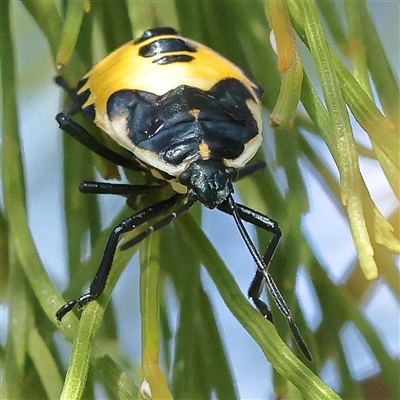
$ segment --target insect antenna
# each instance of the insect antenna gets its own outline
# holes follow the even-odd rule
[[[290,310],[280,292],[268,270],[269,264],[267,265],[252,241],[247,231],[239,214],[238,206],[234,200],[231,193],[227,198],[227,202],[236,224],[241,235],[257,266],[258,271],[262,274],[264,280],[270,292],[275,303],[280,311],[286,318],[293,337],[300,350],[309,361],[312,361],[312,357],[309,350],[302,337],[299,330],[292,317]]]

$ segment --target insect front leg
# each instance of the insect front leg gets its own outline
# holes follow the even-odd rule
[[[265,282],[263,275],[257,270],[248,290],[248,296],[253,302],[255,306],[266,319],[273,323],[273,316],[267,304],[263,301],[260,298]]]
[[[259,226],[265,230],[273,234],[273,236],[264,254],[263,259],[266,266],[266,271],[269,275],[269,268],[277,248],[281,235],[281,231],[277,222],[266,216],[262,216],[263,218],[256,219],[260,224]],[[256,307],[269,321],[273,322],[273,316],[267,304],[260,299],[261,293],[265,283],[264,274],[257,270],[249,288],[248,293],[249,298],[251,298]],[[274,300],[278,302],[278,306],[286,317],[287,313],[284,312],[286,305],[284,301],[280,301],[281,297],[278,291],[276,296],[272,293]],[[257,213],[253,210],[245,208],[251,217],[257,217]]]
[[[260,298],[262,287],[265,282],[273,299],[278,308],[287,320],[290,329],[293,337],[296,343],[305,357],[312,362],[312,357],[304,340],[297,326],[292,317],[291,312],[268,270],[274,255],[281,236],[281,232],[277,222],[266,216],[241,204],[236,204],[231,195],[229,198],[217,208],[229,214],[233,215],[240,232],[257,265],[257,271],[249,289],[249,296],[253,301],[257,309],[268,319],[272,322],[272,315],[268,307]],[[242,219],[273,234],[272,240],[269,244],[265,253],[262,258],[255,247],[243,225]]]
[[[269,275],[268,270],[278,245],[281,235],[281,231],[276,221],[241,204],[237,204],[237,209],[240,216],[243,220],[252,224],[273,234],[272,238],[263,257],[265,267],[264,270]],[[248,296],[253,302],[255,306],[265,318],[266,318],[273,323],[273,316],[267,304],[260,299],[261,294],[265,283],[265,275],[259,270],[257,270],[248,291]],[[279,301],[281,298],[279,291],[276,291],[277,297],[272,292],[275,302],[277,299],[281,306],[277,305],[281,310],[287,308],[286,304]],[[228,205],[224,203],[218,207],[218,208],[227,213],[232,214]],[[287,314],[283,311],[284,315]]]

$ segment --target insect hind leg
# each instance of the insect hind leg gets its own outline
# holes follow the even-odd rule
[[[98,140],[81,125],[73,120],[72,117],[77,113],[82,111],[81,106],[76,101],[77,97],[77,93],[75,88],[70,87],[64,78],[60,76],[55,78],[55,82],[66,91],[74,102],[57,115],[56,118],[60,128],[91,151],[108,160],[115,164],[119,165],[125,168],[137,171],[147,171],[147,169],[134,159],[128,158],[110,149]]]
[[[142,167],[137,161],[127,158],[105,146],[91,135],[85,128],[73,120],[72,120],[71,116],[81,110],[77,104],[74,103],[68,107],[57,115],[56,118],[60,128],[91,151],[108,160],[115,164],[119,165],[125,168],[137,171],[138,170],[146,170],[146,168]]]

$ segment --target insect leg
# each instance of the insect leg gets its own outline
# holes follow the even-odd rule
[[[104,145],[89,133],[83,126],[72,120],[72,116],[81,111],[81,107],[75,102],[74,102],[57,115],[56,118],[60,128],[86,147],[90,150],[102,157],[120,166],[133,170],[146,170],[146,168],[140,165],[137,161],[127,158],[120,154],[110,149]],[[77,97],[76,89],[70,87],[63,77],[59,76],[54,81],[67,92],[71,98],[75,101]]]
[[[246,165],[245,167],[238,169],[238,175],[236,179],[234,180],[236,181],[240,180],[256,172],[265,168],[265,162],[261,160],[256,160]]]
[[[137,185],[102,182],[88,181],[80,183],[79,188],[80,192],[87,194],[106,194],[126,196],[134,195],[138,195],[147,193],[154,189],[161,188],[159,187],[164,186],[164,182],[160,182],[160,184],[150,185]]]
[[[239,214],[240,218],[273,234],[272,238],[263,257],[264,266],[262,267],[265,272],[262,272],[258,269],[252,281],[248,291],[248,295],[252,300],[260,312],[269,320],[273,323],[273,317],[271,312],[268,307],[260,298],[261,293],[265,283],[265,274],[266,272],[270,276],[268,271],[282,234],[277,222],[268,217],[253,210],[241,204],[237,204]],[[278,306],[281,312],[287,317],[287,311],[290,311],[283,300],[283,304],[279,303]],[[278,300],[283,299],[278,290]],[[273,284],[277,291],[277,289],[274,282]],[[274,299],[276,301],[275,296]]]
[[[266,304],[259,299],[264,281],[267,286],[277,307],[286,318],[293,337],[295,341],[306,358],[311,361],[312,357],[292,317],[290,310],[287,305],[268,270],[277,247],[281,234],[277,222],[258,212],[235,202],[231,194],[225,202],[218,206],[219,209],[233,216],[236,224],[243,239],[257,265],[257,271],[249,289],[248,295],[253,301],[258,310],[268,319],[272,321],[272,315]],[[242,219],[273,234],[273,238],[269,244],[263,258],[259,253],[247,232],[243,224]]]
[[[77,90],[69,85],[68,83],[63,76],[56,76],[54,80],[56,84],[62,88],[63,90],[67,92],[71,99],[75,101],[77,97]]]
[[[82,126],[70,118],[71,116],[80,110],[76,104],[72,104],[57,115],[56,118],[60,128],[90,150],[102,157],[120,166],[133,170],[147,170],[138,163],[138,162],[132,159],[129,159],[103,145],[101,142],[96,139]]]
[[[268,306],[265,302],[260,299],[261,293],[265,283],[264,277],[262,273],[258,270],[257,270],[248,290],[248,297],[251,298],[256,307],[261,313],[263,316],[273,323],[273,316]]]
[[[142,232],[137,236],[126,242],[121,245],[121,250],[125,250],[135,245],[145,239],[150,233],[160,229],[167,225],[177,218],[186,211],[197,201],[197,197],[193,196],[188,199],[187,203],[172,213],[164,217],[155,223],[146,230]]]
[[[273,234],[273,238],[269,244],[267,249],[263,258],[263,264],[260,269],[267,271],[277,247],[281,234],[281,232],[278,226],[277,222],[264,215],[257,212],[243,205],[235,203],[240,218]],[[269,320],[273,322],[272,314],[266,304],[259,298],[265,282],[264,273],[258,269],[253,279],[248,291],[248,295],[252,300],[259,311]],[[231,215],[234,215],[231,208],[227,202],[223,202],[218,208],[223,211]]]
[[[104,289],[108,275],[109,275],[120,235],[136,228],[146,222],[166,212],[176,205],[185,195],[180,194],[176,194],[168,199],[155,204],[127,218],[115,227],[108,239],[99,268],[89,288],[89,292],[76,299],[67,303],[56,312],[56,316],[59,322],[63,318],[65,314],[72,310],[76,305],[81,308],[101,295]],[[197,199],[187,201],[192,205]]]

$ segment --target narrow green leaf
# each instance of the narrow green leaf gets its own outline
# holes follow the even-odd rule
[[[53,399],[58,398],[62,387],[62,380],[58,370],[57,365],[44,340],[36,328],[32,328],[29,332],[28,341],[28,352],[40,377],[43,386],[49,399]]]
[[[294,120],[300,97],[301,84],[303,76],[303,69],[302,65],[293,33],[286,4],[282,1],[269,2],[269,15],[276,43],[276,49],[278,57],[278,68],[283,74],[281,87],[277,101],[273,110],[269,118],[270,125],[276,128],[291,128]]]
[[[8,284],[9,278],[9,271],[10,267],[9,262],[9,240],[10,242],[8,224],[3,213],[4,212],[0,212],[0,255],[1,253],[0,262],[0,301],[3,301],[6,293],[6,289]]]
[[[343,25],[341,18],[341,15],[338,9],[338,5],[334,1],[330,0],[316,0],[316,3],[321,14],[325,21],[330,33],[342,52],[346,55],[349,51],[348,46],[348,42]]]
[[[216,285],[224,301],[229,309],[259,345],[267,358],[278,372],[288,378],[302,393],[306,399],[340,399],[337,395],[329,388],[303,364],[293,354],[277,334],[272,324],[267,321],[250,305],[241,292],[229,271],[223,264],[217,253],[189,214],[185,214],[177,220],[186,233],[185,240],[193,247]]]
[[[363,24],[366,47],[368,67],[376,88],[385,113],[390,121],[398,126],[400,118],[400,94],[399,83],[385,53],[373,22],[366,6],[365,1],[360,1],[357,5],[357,10],[360,16],[360,20]]]
[[[321,301],[321,306],[325,315],[330,315],[334,317],[335,323],[334,328],[329,322],[329,320],[324,320],[325,328],[323,332],[318,332],[319,340],[329,344],[334,338],[337,343],[335,347],[331,347],[327,356],[331,356],[337,354],[341,354],[345,357],[341,344],[337,342],[342,325],[348,321],[352,321],[363,336],[369,346],[380,366],[385,371],[383,375],[392,391],[393,398],[398,397],[399,388],[398,375],[398,368],[397,361],[389,356],[383,345],[382,340],[366,318],[358,306],[358,302],[354,300],[354,295],[350,296],[348,288],[334,285],[328,278],[325,272],[319,269],[313,269],[311,272],[311,277]],[[350,387],[353,383],[349,372],[345,373],[344,364],[340,369],[348,384],[343,387]],[[331,336],[331,340],[327,340],[327,335]],[[332,335],[332,329],[337,332]]]
[[[27,283],[23,274],[23,270],[18,262],[14,249],[10,248],[10,277],[9,300],[10,308],[8,336],[4,352],[4,362],[3,366],[4,370],[4,385],[2,389],[4,392],[4,398],[21,398],[23,390],[23,381],[25,373],[26,363],[27,337],[31,322],[31,318],[28,313],[32,310],[29,306],[26,291],[26,287]]]
[[[3,102],[2,103],[3,130],[2,143],[2,169],[3,197],[13,245],[18,259],[39,302],[49,319],[56,324],[54,314],[58,306],[62,304],[61,297],[50,281],[46,272],[38,256],[28,225],[25,200],[25,188],[17,114],[15,84],[15,70],[13,44],[10,28],[8,2],[5,2],[1,15],[1,21],[0,25],[1,33],[0,41],[1,47],[0,71],[1,75]]]
[[[224,349],[217,323],[217,319],[212,309],[211,300],[201,284],[200,269],[200,261],[191,247],[184,245],[184,232],[179,229],[170,229],[161,235],[163,245],[161,249],[162,270],[167,270],[173,282],[175,290],[179,299],[180,309],[177,332],[175,336],[175,355],[172,380],[173,393],[176,398],[208,398],[214,393],[220,398],[226,398],[233,399],[237,398],[233,376]],[[194,376],[191,371],[198,371]],[[194,347],[193,343],[198,343]]]
[[[97,303],[91,303],[86,306],[81,318],[78,331],[74,340],[74,343],[68,369],[60,399],[67,400],[76,400],[81,398],[85,387],[88,371],[90,358],[93,347],[93,341],[99,325],[102,313],[102,307]]]
[[[53,58],[55,60],[61,38],[62,32],[62,25],[61,18],[57,10],[56,2],[52,0],[44,1],[39,1],[23,0],[22,2],[29,13],[34,19],[37,24],[44,33],[49,43]]]
[[[329,130],[324,134],[340,172],[342,204],[346,205],[353,238],[364,274],[369,279],[375,279],[378,273],[373,256],[373,251],[367,228],[363,209],[361,188],[363,184],[359,170],[358,157],[350,124],[342,94],[338,89],[340,85],[331,55],[316,14],[315,8],[311,0],[303,3],[303,7],[305,18],[305,31],[312,56],[315,62],[329,116],[328,123]]]
[[[141,246],[140,259],[141,268],[140,281],[140,289],[141,297],[140,301],[141,315],[142,341],[142,361],[141,382],[146,381],[149,385],[153,399],[172,399],[166,380],[159,365],[160,343],[160,337],[159,314],[160,301],[158,284],[159,282],[159,236],[157,231],[151,235],[149,239],[144,241]]]
[[[90,357],[94,346],[95,346],[94,339],[96,335],[107,304],[110,298],[113,289],[122,271],[130,259],[135,248],[122,252],[117,252],[113,263],[113,267],[107,280],[107,284],[102,294],[98,300],[87,305],[81,315],[78,331],[75,329],[76,325],[71,330],[71,321],[76,322],[76,317],[71,313],[67,314],[60,324],[69,340],[75,333],[74,344],[62,393],[60,398],[69,399],[77,399],[81,397],[85,386],[88,373]],[[97,255],[90,260],[94,265],[98,265],[99,259],[102,254],[106,240],[110,233],[111,227],[99,236],[98,243],[94,248],[92,253]],[[119,383],[114,383],[110,386],[115,389],[119,387]],[[122,218],[120,213],[116,219],[120,221]],[[126,379],[125,375],[121,375],[121,379]],[[115,368],[111,363],[110,368]],[[129,391],[133,390],[132,384]],[[105,366],[104,362],[99,365]],[[104,370],[100,372],[104,374]],[[124,383],[121,380],[120,384]]]
[[[56,56],[56,62],[57,68],[61,69],[67,65],[71,57],[74,50],[81,25],[84,14],[85,10],[89,6],[89,2],[86,0],[80,1],[69,1],[67,4],[67,8],[65,20],[63,25],[63,29],[61,41],[58,52]]]
[[[364,41],[364,37],[362,23],[362,18],[359,12],[359,2],[347,1],[345,3],[349,29],[349,48],[348,50],[349,56],[352,62],[352,74],[368,96],[372,99],[372,92],[370,84],[368,71],[366,49],[366,45]]]

